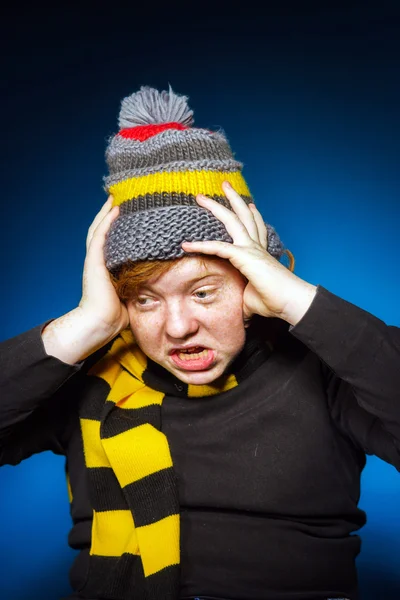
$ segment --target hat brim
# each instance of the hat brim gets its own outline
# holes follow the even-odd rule
[[[185,253],[181,246],[183,241],[211,241],[215,240],[232,243],[232,239],[227,232],[225,226],[209,211],[199,206],[172,206],[152,210],[138,211],[133,213],[120,215],[113,223],[108,234],[105,246],[105,260],[107,268],[112,272],[117,271],[126,261],[134,261],[167,260],[183,257]]]
[[[180,258],[186,255],[181,246],[183,241],[214,241],[233,242],[223,223],[216,218],[209,210],[198,206],[185,205],[163,207],[147,210],[142,210],[120,215],[112,224],[105,245],[105,259],[106,265],[110,272],[116,272],[124,264],[129,261],[136,262],[140,261],[165,260]],[[268,234],[268,246],[267,251],[278,260],[282,257],[285,249],[274,227],[266,223]]]

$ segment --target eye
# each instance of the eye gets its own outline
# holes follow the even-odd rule
[[[194,291],[194,295],[197,299],[202,300],[209,300],[212,298],[214,291],[215,290],[209,289],[202,289],[195,292]]]
[[[138,297],[136,301],[140,306],[147,306],[151,304],[152,300],[151,298],[147,297]]]

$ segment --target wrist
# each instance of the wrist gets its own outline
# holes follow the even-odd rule
[[[298,278],[290,294],[290,297],[280,317],[291,325],[294,326],[298,324],[310,307],[314,299],[317,292],[317,286],[316,286]]]
[[[91,316],[87,314],[81,307],[78,307],[49,323],[42,332],[42,339],[47,354],[53,356],[66,363],[71,365],[81,361],[103,346],[116,336],[118,332],[108,327]]]

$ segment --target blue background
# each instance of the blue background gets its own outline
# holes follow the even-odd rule
[[[116,132],[120,100],[143,84],[165,89],[170,82],[175,91],[189,96],[197,127],[223,128],[238,159],[244,162],[244,176],[264,216],[276,229],[296,259],[296,274],[308,281],[322,286],[378,316],[388,324],[399,325],[399,254],[400,26],[398,2],[288,3],[261,12],[247,2],[238,10],[218,2],[156,8],[146,13],[146,7],[109,5],[103,12],[100,4],[67,9],[16,6],[3,16],[1,102],[2,147],[1,242],[2,313],[1,336],[3,340],[74,308],[79,301],[87,229],[105,199],[101,181],[105,172],[104,153],[107,137]],[[0,471],[0,600],[53,600],[69,592],[67,573],[75,553],[66,546],[70,520],[62,458],[47,453],[33,457],[16,467],[4,466]],[[361,507],[368,513],[368,524],[361,532],[363,547],[358,564],[362,600],[399,600],[400,521],[399,517],[400,479],[394,468],[370,456],[362,481]]]

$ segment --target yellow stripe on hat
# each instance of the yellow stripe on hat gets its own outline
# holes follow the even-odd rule
[[[180,526],[179,523],[179,515],[172,515],[152,524],[136,528],[136,532],[139,542],[144,572],[145,576],[147,577],[169,566],[179,564],[180,560],[179,543]]]
[[[120,556],[125,552],[136,555],[140,554],[138,542],[132,514],[130,510],[113,510],[98,512],[94,511],[93,515],[92,534],[92,540],[90,554],[102,556]]]
[[[198,195],[199,193],[209,196],[220,195],[223,193],[222,186],[223,181],[228,181],[238,194],[246,196],[251,196],[250,192],[244,179],[240,171],[231,172],[203,171],[165,172],[157,173],[135,178],[127,179],[110,187],[109,193],[113,196],[113,205],[119,205],[125,201],[142,195],[166,192],[170,193],[173,192]]]

